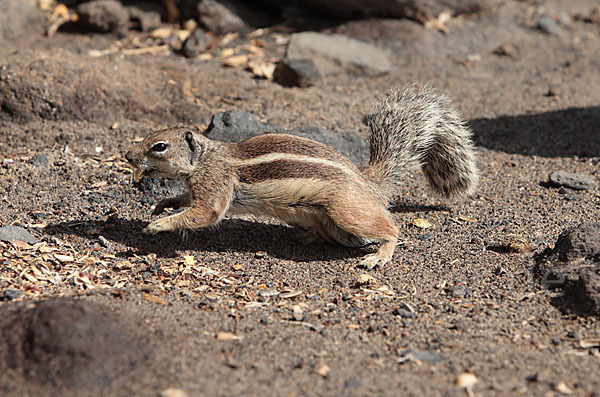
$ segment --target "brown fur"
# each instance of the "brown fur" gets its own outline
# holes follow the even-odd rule
[[[185,179],[189,191],[179,197],[162,200],[153,212],[159,214],[166,208],[188,207],[185,211],[155,220],[143,230],[149,233],[180,229],[207,227],[218,223],[226,214],[268,216],[277,218],[289,224],[305,228],[327,240],[355,248],[376,242],[381,242],[378,252],[365,257],[362,263],[370,268],[388,262],[392,256],[398,239],[398,230],[392,221],[387,207],[395,191],[393,187],[403,167],[421,163],[432,185],[439,191],[448,194],[473,191],[478,177],[468,133],[445,98],[435,96],[432,90],[414,93],[410,87],[402,91],[394,91],[378,105],[376,113],[371,119],[371,161],[363,173],[343,155],[320,143],[307,139],[284,134],[263,134],[239,143],[227,143],[210,140],[197,132],[180,127],[153,132],[125,156],[136,169],[136,176],[146,175]]]
[[[342,177],[342,172],[335,168],[322,164],[296,160],[284,160],[283,159],[274,161],[236,167],[236,170],[240,183],[253,183],[262,182],[268,180],[291,179],[306,179],[310,178],[323,179],[338,179]]]
[[[308,154],[312,157],[332,160],[336,160],[350,167],[356,166],[347,158],[336,151],[321,143],[309,139],[286,134],[281,134],[269,133],[247,139],[239,145],[232,153],[234,157],[242,159],[249,159],[272,153],[283,153],[299,155],[304,155]]]

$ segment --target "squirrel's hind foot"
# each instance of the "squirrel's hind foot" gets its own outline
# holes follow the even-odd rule
[[[357,265],[360,267],[363,267],[369,270],[371,270],[377,266],[382,266],[390,261],[388,260],[390,259],[383,258],[376,253],[374,254],[370,254],[362,258],[361,262]]]

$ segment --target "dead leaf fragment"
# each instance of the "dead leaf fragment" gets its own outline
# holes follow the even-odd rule
[[[19,249],[20,250],[30,250],[34,248],[34,247],[27,243],[19,240],[12,240],[11,242],[15,248]]]
[[[478,381],[477,377],[474,375],[470,373],[462,373],[457,376],[456,381],[456,385],[461,388],[465,388],[469,389],[473,387]]]
[[[582,348],[587,348],[600,347],[600,338],[593,338],[589,339],[581,339],[579,342],[579,346]]]
[[[248,60],[248,56],[246,55],[235,55],[229,57],[224,60],[224,64],[227,66],[232,67],[239,67],[244,65],[247,64]]]
[[[276,66],[274,62],[267,61],[253,60],[248,63],[247,67],[255,76],[263,78],[270,80],[273,80],[273,77]]]
[[[167,303],[166,301],[160,298],[150,294],[146,292],[145,294],[144,292],[144,300],[159,304],[164,305],[168,304]]]
[[[174,29],[170,27],[163,27],[155,29],[154,30],[150,32],[150,36],[154,38],[159,38],[164,39],[170,36],[174,33]]]
[[[460,220],[473,223],[477,223],[477,220],[461,215],[457,218]]]
[[[161,397],[188,397],[187,393],[184,391],[180,389],[174,388],[170,388],[163,390],[160,394]]]
[[[572,395],[573,393],[573,391],[563,382],[559,382],[559,383],[555,385],[555,390],[559,392],[560,393],[567,395]]]
[[[424,229],[430,228],[432,225],[430,222],[422,218],[417,218],[412,221],[412,223],[413,225],[419,228]]]
[[[184,255],[184,263],[189,266],[194,266],[195,264],[195,258],[191,255]]]
[[[285,291],[280,294],[280,296],[281,298],[288,299],[296,297],[302,294],[302,291]]]
[[[74,260],[75,259],[71,256],[70,255],[54,254],[54,258],[60,262],[64,263],[73,262]]]
[[[238,340],[242,338],[239,336],[237,336],[230,332],[218,332],[216,338],[217,336],[217,340],[221,341]]]
[[[449,30],[445,23],[449,22],[452,18],[452,12],[449,10],[444,10],[439,14],[437,18],[433,18],[424,24],[426,28],[434,28],[444,33],[444,34],[448,34]]]
[[[235,54],[235,50],[232,48],[225,48],[220,52],[220,56],[223,58],[228,58],[234,55]]]
[[[327,377],[331,370],[331,369],[327,364],[323,364],[314,371],[318,374],[323,377]]]

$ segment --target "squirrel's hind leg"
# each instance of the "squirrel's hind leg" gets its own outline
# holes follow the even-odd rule
[[[382,242],[376,253],[365,256],[360,264],[370,269],[378,265],[383,265],[391,260],[398,240],[398,230],[391,219],[387,210],[377,203],[366,200],[359,202],[346,200],[343,204],[331,206],[328,215],[332,225],[321,229],[327,232],[329,238],[345,246],[357,247],[364,246],[377,241]]]

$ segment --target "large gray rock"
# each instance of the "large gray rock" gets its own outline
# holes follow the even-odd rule
[[[238,109],[216,113],[212,118],[208,128],[204,131],[205,135],[212,139],[223,141],[239,142],[254,136],[262,134],[266,132],[279,133],[285,132],[283,128],[271,125],[261,121],[254,114]]]
[[[320,127],[312,126],[302,126],[287,130],[279,126],[275,126],[261,121],[253,114],[240,110],[229,110],[231,111],[221,112],[214,115],[209,126],[203,133],[210,138],[217,140],[238,142],[251,137],[265,133],[286,133],[311,139],[323,143],[348,157],[351,161],[360,166],[365,165],[368,160],[368,143],[358,135],[352,132],[346,132],[338,134],[334,134]]]
[[[311,60],[322,75],[339,72],[344,70],[362,73],[373,76],[389,73],[393,68],[387,51],[370,44],[343,35],[333,34],[329,35],[315,32],[303,32],[292,35],[287,47],[286,58],[293,61],[306,60]]]
[[[548,249],[538,256],[538,271],[542,285],[548,289],[556,293],[553,298],[553,302],[565,311],[581,315],[594,315],[600,317],[600,223],[585,224],[565,230],[559,237],[553,250]]]
[[[16,42],[26,39],[42,35],[45,28],[45,17],[42,11],[37,7],[33,1],[19,0],[0,0],[0,42],[4,48],[7,44],[10,46]]]
[[[291,0],[283,2],[279,0],[260,0],[259,3],[266,3],[270,9],[297,13],[298,11],[326,17],[331,16],[338,18],[362,18],[371,17],[408,18],[423,22],[437,16],[445,10],[449,10],[454,14],[474,14],[487,13],[506,0],[374,0]]]
[[[247,33],[256,27],[265,25],[268,17],[256,8],[252,8],[241,1],[229,0],[203,0],[199,2],[197,9],[199,21],[202,25],[215,34],[223,34],[233,32]]]
[[[128,10],[118,1],[114,0],[95,0],[78,5],[77,11],[79,18],[79,23],[88,29],[95,31],[101,32],[122,31],[127,29],[129,18]]]
[[[586,190],[594,188],[596,184],[593,177],[574,173],[570,173],[563,171],[554,171],[549,174],[549,180],[552,184],[565,187],[576,190]]]
[[[39,240],[22,227],[10,225],[0,227],[0,241],[9,242],[15,240],[25,242],[29,244],[34,244],[39,242]]]

